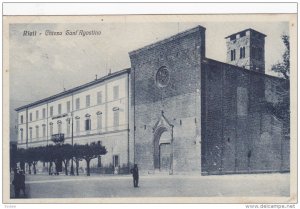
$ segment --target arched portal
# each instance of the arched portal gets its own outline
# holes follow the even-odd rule
[[[154,138],[154,169],[158,169],[161,171],[169,171],[171,166],[171,151],[172,153],[171,146],[171,135],[167,128],[165,127],[160,127],[155,131]]]

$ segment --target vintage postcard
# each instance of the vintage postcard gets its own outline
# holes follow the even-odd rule
[[[193,15],[36,16],[3,16],[4,61],[3,76],[3,112],[4,116],[3,159],[3,203],[253,203],[287,203],[292,204],[297,202],[297,151],[296,109],[297,77],[297,23],[296,14],[199,15]]]

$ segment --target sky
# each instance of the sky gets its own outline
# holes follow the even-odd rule
[[[283,34],[289,34],[289,26],[287,22],[225,22],[158,22],[98,23],[80,23],[76,24],[64,23],[50,23],[38,24],[34,23],[24,24],[10,24],[9,31],[9,50],[10,124],[10,136],[13,141],[16,137],[17,114],[14,109],[21,106],[44,98],[63,91],[91,81],[95,79],[96,74],[98,78],[107,75],[108,71],[115,72],[130,67],[129,52],[163,39],[180,32],[194,27],[200,25],[206,28],[206,57],[224,62],[226,61],[226,42],[225,37],[232,34],[247,28],[251,28],[267,35],[265,42],[266,74],[276,75],[270,71],[271,66],[281,60],[282,55],[284,52],[284,46],[280,37]],[[45,30],[65,32],[67,30],[92,30],[101,31],[101,35],[97,36],[45,36]],[[42,34],[33,37],[23,36],[24,30],[35,31]]]

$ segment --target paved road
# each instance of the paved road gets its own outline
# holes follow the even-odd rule
[[[184,175],[162,176],[140,176],[139,188],[134,188],[132,184],[132,176],[68,176],[26,175],[26,185],[29,198],[84,198],[89,197],[93,198],[98,197],[180,197],[212,197],[225,196],[223,197],[238,196],[252,197],[259,196],[289,196],[289,174],[257,174],[253,175],[235,175],[213,176]]]

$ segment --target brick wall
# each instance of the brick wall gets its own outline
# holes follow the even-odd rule
[[[283,135],[284,126],[290,125],[269,112],[267,108],[267,103],[276,104],[280,99],[280,92],[273,87],[269,87],[274,81],[278,84],[286,82],[284,80],[253,72],[222,63],[211,60],[207,60],[202,69],[202,102],[201,106],[202,114],[202,172],[211,174],[230,173],[235,172],[239,173],[285,171],[289,170],[289,140]]]

